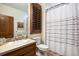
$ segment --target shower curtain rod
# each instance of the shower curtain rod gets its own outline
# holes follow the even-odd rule
[[[54,6],[49,7],[51,8],[46,9],[46,13],[47,12],[53,8],[53,9],[58,7],[61,6],[68,4],[70,3],[61,3]]]

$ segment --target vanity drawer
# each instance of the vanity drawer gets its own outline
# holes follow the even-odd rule
[[[4,55],[5,56],[23,56],[26,55],[26,56],[30,55],[28,56],[32,55],[36,55],[36,43],[32,43],[34,44],[29,44],[29,45],[21,48],[17,50]]]
[[[31,51],[31,52],[24,54],[24,56],[37,56],[35,54],[37,53],[35,51]]]

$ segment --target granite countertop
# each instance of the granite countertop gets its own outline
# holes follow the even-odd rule
[[[16,50],[28,45],[34,43],[35,41],[36,40],[28,39],[21,39],[23,40],[19,40],[11,42],[5,43],[4,45],[0,46],[0,55],[3,55]]]

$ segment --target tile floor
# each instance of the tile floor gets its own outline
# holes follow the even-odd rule
[[[59,54],[50,50],[49,50],[45,52],[46,51],[37,50],[36,55],[39,56],[63,56]],[[48,54],[45,54],[46,53]]]

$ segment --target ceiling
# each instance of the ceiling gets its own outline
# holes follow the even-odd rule
[[[41,6],[45,9],[47,9],[51,7],[52,6],[54,6],[61,3],[40,3]]]
[[[29,11],[28,10],[28,4],[26,3],[2,3],[2,4],[15,8],[25,12]]]
[[[45,9],[52,7],[50,6],[54,6],[60,3],[46,3],[45,5]]]
[[[28,10],[28,3],[2,3],[2,4],[15,8],[25,12],[29,11]],[[40,5],[46,9],[50,7],[51,6],[57,5],[59,3],[39,3]]]

